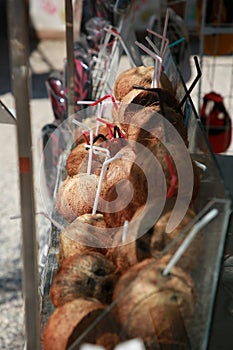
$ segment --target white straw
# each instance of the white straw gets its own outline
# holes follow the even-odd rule
[[[128,227],[128,220],[125,220],[123,229],[122,238],[122,242],[123,244],[126,240],[126,238]]]
[[[151,87],[159,87],[160,75],[161,75],[162,63],[162,58],[158,56],[157,60],[156,61],[155,73],[154,75],[153,86]]]
[[[77,101],[77,104],[86,104],[86,105],[94,103],[96,101],[86,101],[88,100],[83,101],[79,100],[81,101]]]
[[[167,35],[168,17],[169,19],[169,8],[167,8],[166,14],[164,27],[163,34],[163,39],[161,45],[160,51],[161,55],[162,56],[164,52],[164,47],[165,39]]]
[[[90,175],[91,171],[92,160],[92,156],[93,140],[93,130],[84,124],[80,122],[75,119],[73,119],[72,122],[77,125],[89,131],[90,133],[90,148],[88,162],[87,171],[87,175]]]
[[[145,38],[149,44],[150,44],[154,51],[157,55],[160,55],[160,53],[156,46],[151,39],[147,36]]]
[[[169,40],[165,37],[157,33],[150,29],[147,29],[148,32],[161,39],[163,40],[161,41],[165,43],[164,49],[163,47],[162,51],[161,48],[159,53],[162,58],[164,58],[165,53],[169,43]]]
[[[92,215],[95,215],[96,213],[99,200],[100,193],[102,185],[103,179],[106,169],[108,165],[109,164],[116,159],[121,158],[121,154],[117,153],[115,156],[109,159],[105,160],[105,162],[103,164],[100,175],[99,180],[98,186],[94,203],[92,213]]]
[[[163,51],[161,55],[163,60],[164,60],[165,54],[168,47],[169,42],[166,38],[165,40],[165,43]]]
[[[101,118],[102,110],[102,105],[100,102],[97,106],[97,110],[96,124],[96,128],[95,135],[97,136],[99,132],[100,124],[100,122],[97,118]]]
[[[101,155],[99,156],[105,157],[105,161],[110,158],[110,152],[107,148],[95,146],[93,146],[92,149],[93,153],[96,154]],[[90,145],[85,144],[85,147],[90,148]]]
[[[125,44],[125,43],[120,34],[115,32],[116,31],[112,30],[112,35],[119,39],[120,42],[127,56],[128,57],[132,67],[136,67],[136,65],[132,56],[132,55]]]
[[[160,78],[162,66],[162,58],[160,57],[160,53],[156,46],[155,45],[152,41],[147,35],[146,38],[146,39],[149,44],[150,44],[154,51],[157,55],[157,57],[154,64],[154,75],[151,87],[153,88],[157,88],[159,85]]]
[[[158,82],[158,77],[160,77],[160,75],[162,64],[162,60],[160,56],[159,56],[154,52],[149,49],[144,45],[140,43],[137,41],[135,41],[135,44],[141,48],[143,50],[151,57],[152,57],[157,64],[156,65],[155,72],[154,70],[154,75],[152,83],[152,87],[154,88],[158,87],[159,81]]]
[[[175,265],[191,242],[199,230],[200,230],[218,215],[218,211],[215,207],[203,217],[200,221],[195,224],[190,232],[184,240],[183,242],[171,259],[167,265],[163,272],[163,275],[167,275],[170,271],[173,266]]]
[[[152,51],[144,45],[140,43],[137,41],[135,41],[135,44],[141,48],[143,50],[150,56],[155,60],[157,59],[155,58],[159,55],[157,55]]]

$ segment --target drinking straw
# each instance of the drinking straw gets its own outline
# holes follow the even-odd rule
[[[122,238],[122,242],[123,244],[126,240],[126,238],[128,227],[128,220],[125,220],[123,229]]]
[[[90,148],[88,162],[87,171],[87,175],[90,175],[91,171],[92,160],[92,156],[93,140],[93,130],[86,125],[80,122],[75,119],[73,119],[72,122],[77,125],[85,129],[90,132]]]
[[[165,37],[164,36],[157,33],[150,29],[147,29],[148,32],[157,37],[160,39],[162,39],[162,42],[166,43],[164,44],[162,50],[160,47],[160,55],[164,60],[165,53],[169,43],[169,40]]]
[[[164,277],[165,276],[169,273],[171,269],[177,262],[183,254],[194,238],[198,232],[212,220],[218,215],[218,210],[215,208],[210,211],[198,222],[194,225],[190,232],[186,237],[171,259],[167,265],[163,272]]]
[[[126,45],[119,32],[117,31],[113,28],[111,28],[111,32],[113,35],[114,36],[119,39],[120,43],[126,54],[129,59],[130,62],[132,67],[136,67],[136,64],[134,58],[128,49]]]
[[[94,154],[97,154],[101,156],[105,156],[105,160],[109,159],[110,157],[110,152],[107,148],[95,146],[93,146],[92,149]],[[86,144],[85,143],[85,147],[90,148],[90,145]]]
[[[201,77],[202,75],[202,73],[199,65],[197,56],[194,56],[194,61],[197,72],[197,74],[193,82],[189,88],[188,90],[184,84],[186,91],[186,92],[183,98],[180,102],[176,110],[177,111],[179,111],[187,99],[190,95],[192,91]]]
[[[151,57],[153,58],[156,63],[157,63],[156,68],[154,72],[154,78],[153,76],[152,87],[157,89],[159,81],[158,80],[158,76],[160,76],[161,69],[162,65],[162,61],[161,57],[156,54],[156,53],[152,51],[144,45],[140,43],[137,41],[135,41],[135,44],[141,48],[143,50]]]
[[[92,213],[92,215],[95,215],[97,210],[100,194],[101,189],[104,175],[107,167],[110,163],[116,159],[121,158],[121,156],[120,154],[116,154],[115,156],[111,158],[104,161],[101,171],[100,175],[99,180],[98,186],[94,203]]]
[[[117,109],[118,108],[115,98],[112,94],[108,94],[104,96],[95,101],[91,104],[89,105],[91,106],[95,106],[100,103],[106,99],[110,98],[112,101],[115,109]]]
[[[169,8],[167,8],[165,20],[163,32],[163,38],[165,38],[166,38],[167,34],[167,29],[169,16],[169,12],[170,12]],[[163,50],[165,49],[164,46],[165,40],[163,39],[161,45],[160,53],[161,51],[161,53],[166,51]]]

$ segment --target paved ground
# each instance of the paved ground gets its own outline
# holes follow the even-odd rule
[[[0,124],[0,162],[1,166],[0,189],[1,193],[0,210],[0,288],[1,292],[0,309],[0,349],[22,349],[24,342],[24,320],[22,294],[22,263],[21,254],[22,244],[21,240],[20,219],[11,220],[11,217],[19,215],[20,211],[19,202],[19,190],[17,160],[16,135],[15,125]],[[31,114],[33,146],[35,170],[35,198],[37,211],[43,210],[40,194],[40,180],[39,175],[41,156],[41,128],[47,123],[53,120],[51,107],[44,84],[47,77],[51,70],[56,69],[63,69],[63,60],[65,56],[65,43],[62,41],[43,41],[32,46],[31,53],[31,59],[33,98],[31,102]],[[0,99],[10,108],[14,109],[14,103],[10,89],[9,61],[7,54],[7,43],[5,40],[1,45],[1,52]],[[37,217],[38,236],[42,235],[47,230],[48,224],[47,220],[42,217]],[[128,63],[124,61],[119,69],[127,68]],[[193,93],[193,98],[196,103],[197,100],[197,89]],[[229,70],[229,62],[225,68]]]

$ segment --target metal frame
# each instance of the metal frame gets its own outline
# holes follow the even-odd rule
[[[25,349],[32,350],[37,350],[41,349],[40,342],[40,320],[39,285],[39,273],[37,257],[38,253],[37,248],[35,212],[33,172],[33,161],[30,116],[30,106],[31,86],[29,68],[29,40],[28,36],[29,28],[29,5],[27,0],[8,0],[7,4],[8,22],[9,41],[11,64],[12,88],[15,102],[16,120],[2,103],[1,122],[15,123],[17,130],[17,143],[19,166],[20,188],[21,224],[23,247],[23,291],[25,315],[25,332],[26,336]],[[68,108],[69,114],[73,114],[74,105],[73,78],[73,13],[72,0],[65,0],[66,8],[66,33],[68,68]]]
[[[39,297],[38,292],[38,275],[37,252],[35,215],[34,193],[33,172],[33,162],[31,132],[30,113],[30,85],[28,55],[28,41],[29,15],[28,2],[23,0],[9,0],[7,4],[8,16],[9,37],[11,61],[12,85],[15,102],[16,116],[17,120],[16,124],[17,134],[20,187],[21,221],[23,248],[22,254],[23,258],[23,291],[25,311],[25,326],[26,340],[25,349],[40,349]]]

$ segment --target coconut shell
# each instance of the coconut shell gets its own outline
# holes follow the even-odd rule
[[[155,144],[156,144],[158,139],[164,142],[172,141],[174,138],[174,133],[178,132],[187,148],[188,144],[187,131],[182,114],[178,113],[172,108],[165,105],[162,111],[159,105],[156,105],[143,108],[142,107],[138,108],[133,104],[128,106],[123,112],[122,110],[123,115],[121,124],[123,129],[127,136],[127,140],[132,140],[140,143],[149,148]],[[163,122],[163,117],[167,120]]]
[[[71,301],[55,309],[55,310],[48,320],[45,327],[43,335],[43,346],[44,350],[66,350],[80,337],[84,334],[84,333],[99,316],[101,318],[103,313],[105,310],[105,306],[95,299],[87,298],[80,298]],[[108,350],[113,350],[115,346],[119,341],[118,335],[119,331],[118,324],[110,312],[99,321],[97,326],[90,330],[87,335],[82,338],[74,348],[74,349],[79,350],[82,343],[89,343],[101,346]]]
[[[109,259],[114,262],[120,272],[125,272],[128,268],[132,266],[138,262],[138,259],[136,249],[136,244],[137,234],[136,230],[130,230],[129,227],[126,233],[126,242],[123,242],[123,229],[118,231],[115,235],[113,241],[113,247],[108,249],[106,256]]]
[[[142,236],[141,240],[143,244],[137,248],[140,250],[147,251],[148,255],[147,257],[152,257],[159,258],[165,249],[165,248],[169,249],[169,253],[173,255],[181,243],[182,239],[178,241],[175,245],[171,243],[176,239],[177,239],[183,229],[192,221],[195,216],[195,213],[190,207],[182,220],[178,225],[172,232],[168,233],[166,231],[166,227],[173,210],[165,211],[153,226]],[[188,265],[193,266],[190,260]],[[194,255],[193,258],[196,259],[196,255]],[[180,259],[183,261],[183,258]],[[179,265],[179,261],[177,264]]]
[[[120,180],[124,179],[128,179],[130,175],[131,169],[134,163],[136,155],[132,148],[128,145],[118,150],[120,151],[116,153],[122,158],[118,158],[112,161],[109,165],[106,171],[104,178],[104,185],[102,190],[102,194],[115,184],[119,182]]]
[[[106,228],[106,224],[102,214],[84,214],[76,219],[61,232],[59,239],[59,252],[58,256],[59,264],[61,264],[63,260],[77,253],[81,254],[87,251],[97,251],[105,255],[107,251],[106,247],[109,245],[109,240],[105,233],[101,234],[94,228]]]
[[[195,163],[192,158],[191,154],[189,153],[188,148],[186,151],[185,145],[181,143],[176,144],[171,142],[166,143],[158,142],[150,148],[151,151],[159,162],[163,170],[164,175],[166,180],[167,189],[167,193],[168,197],[172,197],[177,196],[179,183],[178,169],[181,175],[185,176],[187,172],[189,172],[189,176],[185,182],[183,176],[182,180],[182,186],[179,193],[180,197],[186,198],[190,198],[190,200],[194,200],[198,194],[200,183],[200,179],[199,172]],[[175,174],[177,180],[172,191],[168,195],[172,182],[172,178]],[[184,157],[187,158],[188,156],[190,163],[190,168],[184,161]],[[169,158],[174,174],[171,171],[168,159]],[[193,175],[193,181],[191,176],[191,175]]]
[[[132,90],[122,99],[122,103],[128,104],[131,103],[136,104],[147,107],[152,106],[160,105],[160,107],[167,106],[171,108],[175,109],[178,107],[179,103],[177,99],[174,95],[175,94],[171,94],[169,90],[158,88],[148,90],[138,89],[136,88]]]
[[[88,152],[85,147],[85,145],[84,143],[80,143],[72,150],[71,151],[68,156],[66,162],[66,169],[68,176],[73,176],[77,174],[78,174],[80,166],[80,165],[84,159],[88,154]]]
[[[106,304],[110,303],[112,299],[112,294],[114,286],[119,276],[119,274],[114,263],[109,260],[102,254],[95,252],[86,252],[86,253],[74,255],[64,260],[56,272],[50,289],[50,297],[52,302],[55,307],[65,304],[67,302],[80,297],[92,297],[97,299]]]
[[[75,218],[86,213],[91,213],[93,206],[98,185],[99,177],[94,174],[88,175],[86,173],[82,173],[71,177],[67,177],[59,189],[56,199],[56,207],[59,212],[68,222],[72,222]]]
[[[105,201],[106,205],[106,209],[103,213],[104,219],[106,223],[107,227],[122,227],[126,220],[130,221],[136,212],[141,206],[145,204],[147,197],[147,180],[143,172],[137,164],[133,162],[128,178],[122,179],[110,187],[104,192],[103,197]],[[131,187],[129,189],[129,182]]]
[[[118,153],[121,157],[111,162],[106,172],[101,192],[101,197],[98,206],[98,211],[102,212],[107,227],[112,228],[118,227],[124,225],[125,220],[130,220],[138,207],[140,207],[145,200],[147,192],[146,180],[144,178],[143,172],[135,162],[136,160],[136,155],[130,146],[124,146]]]
[[[137,85],[145,87],[151,87],[152,82],[154,74],[154,66],[140,66],[138,67],[134,67],[127,70],[119,74],[115,82],[114,87],[114,94],[117,100],[121,101],[125,95],[126,95],[132,90],[134,85]],[[169,90],[173,95],[174,92],[170,81],[164,72],[161,72],[159,87]]]
[[[149,349],[159,349],[164,345],[169,345],[167,349],[171,349],[178,344],[183,348],[188,345],[188,327],[194,311],[194,305],[195,299],[192,278],[179,267],[173,267],[170,274],[167,277],[162,274],[170,257],[167,257],[162,260],[157,262],[153,259],[147,259],[135,265],[126,271],[117,282],[114,292],[113,298],[117,303],[117,315],[120,322],[123,325],[125,334],[129,337],[141,337]]]
[[[75,141],[75,146],[68,155],[66,162],[66,168],[67,174],[71,177],[79,173],[83,173],[87,171],[88,162],[89,156],[89,149],[85,147],[86,143],[82,135]],[[104,143],[109,137],[107,127],[104,125],[100,125],[99,130],[98,137],[94,137],[93,143],[96,147]],[[91,173],[99,175],[100,173],[103,161],[103,157],[95,156],[92,159]],[[95,130],[93,127],[93,135],[95,135]]]

